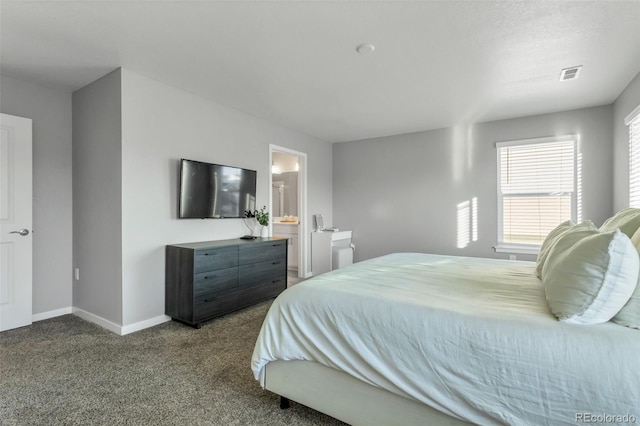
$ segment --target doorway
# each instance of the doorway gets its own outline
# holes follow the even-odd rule
[[[290,251],[289,263],[290,269],[296,271],[297,277],[301,279],[310,277],[308,254],[309,250],[308,243],[307,190],[307,154],[302,152],[271,144],[269,152],[269,162],[271,166],[269,176],[269,211],[271,219],[270,224],[270,235],[289,238],[288,250]]]

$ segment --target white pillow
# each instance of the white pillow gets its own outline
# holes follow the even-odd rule
[[[612,321],[618,324],[632,328],[640,329],[640,286],[639,284],[629,300],[617,314],[613,317]]]
[[[563,232],[553,243],[549,250],[549,252],[543,266],[541,277],[543,281],[550,264],[551,265],[556,261],[554,253],[563,253],[580,240],[585,237],[598,232],[598,230],[592,222],[587,220],[580,223]]]
[[[547,300],[551,312],[561,321],[573,324],[597,324],[609,321],[627,302],[637,285],[640,268],[640,258],[636,249],[626,235],[618,230],[602,233],[595,231],[571,245],[568,249],[563,250],[563,240],[571,235],[565,234],[552,250],[543,281]]]
[[[640,209],[636,208],[627,208],[620,211],[610,218],[606,220],[600,228],[600,232],[608,232],[613,231],[618,228],[630,238],[631,238],[640,227]]]
[[[538,278],[542,279],[542,273],[544,265],[551,250],[553,246],[562,235],[572,227],[576,225],[570,220],[569,220],[562,223],[555,228],[551,231],[547,235],[541,246],[540,250],[537,257],[536,266],[536,274]]]
[[[640,329],[640,282],[629,300],[617,314],[613,317],[612,321],[628,327]],[[636,249],[640,251],[640,229],[635,232],[631,240]]]

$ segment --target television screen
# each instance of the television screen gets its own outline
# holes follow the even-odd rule
[[[256,190],[256,171],[234,167],[183,159],[182,158],[180,172],[179,218],[243,218],[246,210],[255,210]]]

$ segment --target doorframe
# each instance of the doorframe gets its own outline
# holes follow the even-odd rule
[[[301,152],[273,144],[269,144],[268,172],[268,210],[271,218],[273,217],[272,196],[272,188],[273,182],[271,170],[273,162],[273,152],[280,152],[298,157],[299,166],[298,175],[298,215],[299,220],[298,233],[298,278],[308,278],[312,275],[308,269],[309,265],[308,256],[309,251],[308,244],[308,229],[307,202],[307,153]],[[270,221],[269,228],[269,235],[273,235],[272,221]]]

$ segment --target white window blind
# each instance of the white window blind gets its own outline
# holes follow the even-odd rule
[[[629,127],[629,207],[640,207],[640,105],[625,120],[625,122]]]
[[[534,247],[542,243],[547,234],[561,222],[571,219],[576,220],[577,191],[576,166],[576,138],[561,138],[508,142],[496,144],[498,148],[498,172],[499,232],[498,239],[499,245],[525,245]]]

